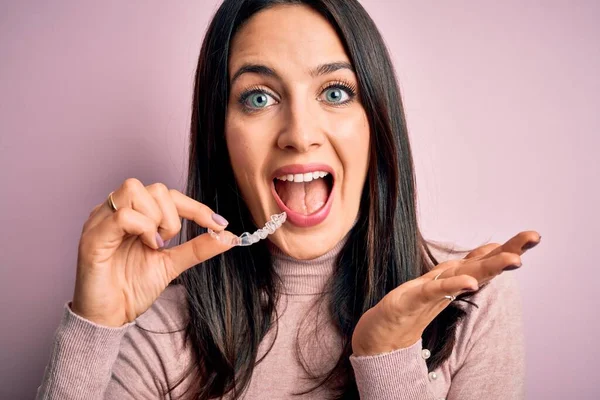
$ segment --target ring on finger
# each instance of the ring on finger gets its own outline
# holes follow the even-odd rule
[[[117,207],[114,201],[113,196],[114,191],[110,193],[107,198],[107,202],[112,211],[116,212],[117,211]]]
[[[455,296],[451,295],[447,295],[443,298],[450,300],[450,302],[454,301],[456,298]],[[433,280],[435,281],[436,280],[441,276],[444,271],[443,271],[438,274],[437,275]]]

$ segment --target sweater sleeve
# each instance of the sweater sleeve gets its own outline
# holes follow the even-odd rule
[[[350,360],[354,370],[357,385],[361,400],[431,400],[435,398],[429,386],[427,365],[421,355],[422,349],[422,339],[419,339],[416,343],[406,348],[399,349],[392,352],[369,356],[350,356]]]
[[[122,341],[135,322],[130,323],[118,328],[111,328],[98,325],[79,316],[71,311],[69,302],[67,303],[59,326],[55,334],[49,362],[46,367],[42,383],[38,389],[36,399],[41,400],[51,400],[58,399],[62,400],[81,399],[91,400],[102,399],[127,399],[158,398],[158,390],[156,385],[146,384],[133,376],[137,373],[135,368],[131,368],[128,385],[124,386],[119,381],[115,381],[112,369],[119,355]]]
[[[451,382],[446,400],[472,400],[486,398],[494,399],[499,398],[510,400],[524,398],[524,356],[521,297],[513,274],[505,273],[497,277],[484,287],[471,299],[479,308],[467,307],[468,313],[457,329],[457,340],[453,353],[448,361],[451,377]],[[437,399],[429,379],[426,362],[422,355],[422,338],[410,347],[374,356],[349,357],[354,370],[361,400],[433,400]]]

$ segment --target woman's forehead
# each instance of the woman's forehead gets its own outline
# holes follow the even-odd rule
[[[252,64],[265,65],[275,70],[296,73],[308,74],[320,65],[336,62],[350,62],[343,45],[336,32],[329,22],[318,13],[307,6],[292,5],[274,7],[258,13],[251,18],[237,33],[232,42],[229,58],[229,71],[231,75],[245,65]]]

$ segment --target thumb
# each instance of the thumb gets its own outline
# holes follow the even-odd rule
[[[213,257],[231,249],[236,246],[230,244],[226,244],[212,237],[207,232],[194,238],[180,245],[163,251],[165,255],[169,260],[172,266],[173,273],[176,275],[170,279],[175,278],[188,269]],[[235,235],[227,231],[223,231],[219,235],[226,235],[235,238]]]

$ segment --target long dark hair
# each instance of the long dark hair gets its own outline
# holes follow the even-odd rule
[[[384,42],[371,18],[357,0],[225,0],[216,13],[207,31],[200,53],[195,80],[187,189],[186,194],[226,216],[230,223],[228,229],[234,232],[251,231],[256,228],[236,185],[225,141],[224,129],[229,93],[228,61],[230,45],[234,35],[247,20],[261,10],[280,4],[301,4],[311,7],[328,20],[341,39],[358,77],[362,103],[367,114],[371,133],[370,164],[362,195],[358,219],[337,259],[337,267],[329,283],[329,309],[342,339],[343,350],[332,370],[316,378],[314,388],[327,385],[335,398],[359,398],[350,361],[352,332],[363,313],[378,303],[385,294],[405,282],[419,277],[438,263],[420,232],[417,221],[414,168],[402,103],[392,64]],[[186,330],[186,340],[193,352],[195,362],[178,384],[191,374],[193,378],[186,392],[190,399],[218,398],[226,394],[236,400],[248,385],[256,363],[259,344],[270,329],[276,329],[277,277],[272,267],[270,252],[265,241],[249,246],[236,248],[186,271],[174,283],[183,285],[187,293],[189,320]],[[450,356],[454,345],[455,327],[467,312],[452,302],[428,327],[423,334],[423,344],[433,355],[426,361],[429,369],[434,369]],[[205,232],[196,225],[183,221],[181,242]]]

